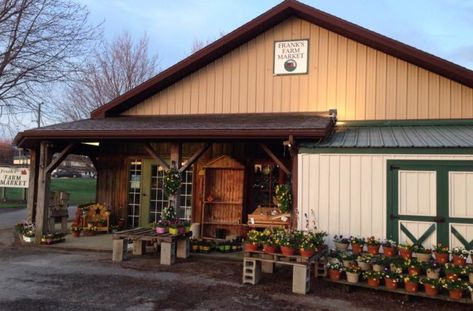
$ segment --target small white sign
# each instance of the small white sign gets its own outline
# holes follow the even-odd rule
[[[28,188],[29,184],[29,168],[18,168],[4,167],[0,167],[0,187],[13,188]]]
[[[308,72],[308,58],[309,40],[305,39],[301,40],[281,41],[275,41],[274,46],[274,75],[304,74]]]

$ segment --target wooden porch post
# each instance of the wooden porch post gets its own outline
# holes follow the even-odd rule
[[[29,149],[30,157],[30,168],[29,185],[27,193],[27,202],[26,221],[30,223],[35,219],[35,214],[37,195],[37,181],[39,164],[38,161],[38,149]]]
[[[171,166],[179,170],[181,166],[182,159],[181,154],[181,147],[182,147],[181,143],[172,143],[170,148],[170,152]],[[178,189],[178,190],[174,197],[174,202],[175,206],[174,207],[177,214],[177,211],[180,206],[180,199],[181,189]]]
[[[47,142],[42,142],[40,146],[39,162],[39,166],[37,184],[37,199],[35,221],[36,228],[35,237],[35,241],[39,244],[43,235],[48,232],[49,217],[48,212],[49,194],[50,178],[50,174],[48,174],[47,168],[52,156],[51,148]]]

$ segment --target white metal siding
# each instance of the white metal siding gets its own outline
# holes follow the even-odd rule
[[[304,229],[307,223],[311,228],[314,223],[321,230],[327,231],[331,235],[336,234],[368,236],[372,235],[382,238],[386,237],[386,183],[386,168],[387,160],[395,159],[408,160],[473,160],[473,155],[426,155],[350,154],[299,154],[298,168],[298,229]]]
[[[473,218],[473,172],[449,172],[449,213],[451,217],[456,217]]]
[[[398,211],[399,215],[435,216],[437,212],[437,191],[436,186],[437,180],[436,171],[420,171],[400,170],[398,184],[399,182],[399,191],[398,195],[399,209]]]

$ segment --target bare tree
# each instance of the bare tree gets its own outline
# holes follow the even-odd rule
[[[64,97],[66,101],[58,105],[58,109],[65,118],[72,120],[76,120],[89,117],[90,112],[95,109],[117,97],[147,80],[156,74],[158,70],[158,59],[157,55],[151,57],[148,50],[149,41],[146,35],[136,42],[132,38],[128,33],[124,33],[111,42],[106,42],[96,50],[92,58],[86,63],[83,71],[78,74],[74,82],[70,83],[66,89]]]
[[[199,39],[195,38],[193,41],[191,49],[191,53],[194,53],[200,50],[208,45],[212,43],[217,40],[208,39],[204,41],[204,40]],[[226,33],[224,31],[220,31],[219,34],[219,38],[223,37]]]
[[[38,102],[45,99],[40,96],[45,93],[42,88],[61,81],[66,81],[77,69],[77,65],[83,63],[84,58],[90,50],[90,43],[96,39],[99,27],[88,25],[88,10],[84,6],[69,0],[1,0],[0,5],[0,124],[11,126],[15,118],[30,112],[36,107]]]

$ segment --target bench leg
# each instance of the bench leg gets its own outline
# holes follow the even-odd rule
[[[163,242],[161,242],[161,243],[160,264],[165,265],[170,265],[174,264],[175,260],[175,243]]]
[[[126,239],[119,239],[117,240],[113,240],[113,248],[112,261],[115,262],[121,262],[126,259],[128,243]]]
[[[182,239],[177,241],[177,246],[176,257],[179,258],[184,258],[184,259],[189,257],[190,246],[190,242],[189,239]]]
[[[304,295],[310,291],[311,284],[310,283],[311,272],[310,271],[310,265],[305,266],[299,265],[294,265],[293,268],[293,282],[292,289],[293,293],[302,294]]]
[[[133,255],[143,255],[146,251],[146,242],[141,240],[134,240],[133,243]]]
[[[261,262],[261,269],[263,273],[268,273],[273,274],[274,272],[274,268],[275,264],[271,262]]]
[[[253,259],[249,259],[245,258],[244,260],[243,267],[243,281],[242,279],[243,284],[249,284],[254,285],[258,284],[261,278],[261,262],[257,260]]]

